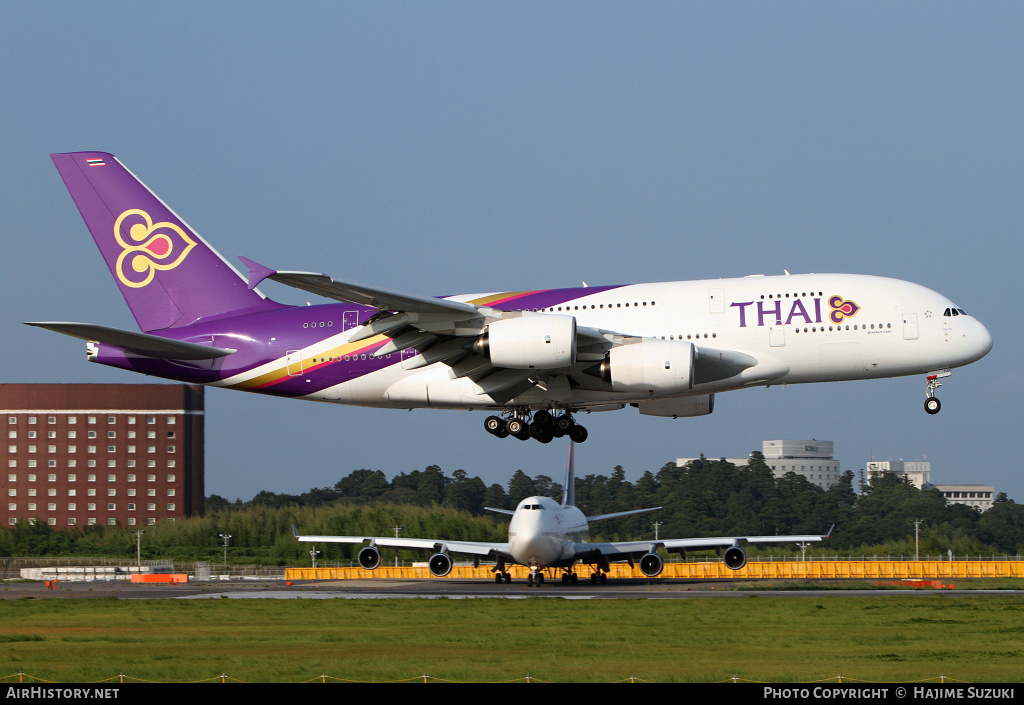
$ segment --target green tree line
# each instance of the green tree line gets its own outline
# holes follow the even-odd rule
[[[938,490],[919,490],[897,475],[881,474],[862,487],[855,487],[855,475],[847,470],[837,484],[825,490],[792,473],[776,478],[756,451],[746,467],[702,457],[681,467],[670,462],[656,472],[645,471],[635,483],[627,480],[622,466],[616,466],[609,475],[589,474],[576,478],[575,500],[587,516],[646,507],[663,507],[659,511],[591,524],[591,540],[653,539],[655,521],[662,538],[823,533],[836,526],[827,542],[813,548],[817,552],[911,555],[914,551],[914,520],[921,520],[920,553],[927,554],[1024,553],[1024,507],[1000,494],[992,508],[983,513],[963,505],[948,503]],[[143,557],[188,560],[222,560],[221,534],[231,534],[229,561],[282,564],[308,560],[309,544],[299,544],[292,535],[293,524],[304,534],[393,535],[397,525],[402,536],[470,540],[506,540],[507,518],[485,511],[484,506],[510,509],[527,496],[542,495],[560,499],[562,487],[549,476],[515,472],[506,486],[486,483],[460,469],[448,476],[436,465],[400,474],[389,481],[380,470],[356,470],[330,486],[295,495],[261,492],[247,502],[210,495],[205,516],[144,527]],[[0,556],[94,556],[135,557],[135,527],[88,526],[77,529],[58,529],[41,522],[22,522],[0,531]],[[357,549],[347,544],[318,545],[326,560],[349,560]],[[772,547],[776,553],[794,548]],[[418,558],[409,551],[402,559]]]

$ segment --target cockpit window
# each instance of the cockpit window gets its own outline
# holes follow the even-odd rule
[[[949,317],[951,316],[968,315],[963,309],[957,308],[947,308],[944,312],[944,316]]]
[[[543,506],[539,504],[532,504],[528,505],[524,505],[523,509],[532,510],[539,510],[543,509]]]

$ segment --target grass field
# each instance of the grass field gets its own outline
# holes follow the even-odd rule
[[[1024,597],[1004,594],[976,597],[894,595],[796,598],[751,596],[712,599],[571,601],[542,598],[519,600],[127,600],[105,599],[0,601],[0,682],[7,683],[21,670],[33,681],[94,682],[125,674],[131,681],[184,682],[206,680],[223,674],[242,682],[303,682],[325,674],[332,680],[375,681],[416,680],[424,674],[443,681],[499,682],[532,677],[538,681],[611,682],[631,678],[661,682],[709,682],[735,677],[751,681],[808,682],[844,676],[844,682],[936,680],[941,675],[960,681],[1015,682],[1024,678]]]

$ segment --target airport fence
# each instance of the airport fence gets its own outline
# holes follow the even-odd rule
[[[400,679],[375,681],[351,679],[323,673],[295,683],[391,684],[396,683],[554,683],[529,674],[497,681],[458,681],[437,675],[421,674]],[[876,681],[841,675],[816,680],[782,683],[747,679],[736,676],[706,683],[713,684],[783,685],[811,685],[842,684],[849,687],[864,686],[875,687],[880,685],[893,686],[891,682],[880,683]],[[77,685],[111,686],[133,683],[254,683],[222,672],[204,679],[188,681],[157,681],[133,677],[123,673],[93,681],[78,682]],[[0,675],[0,683],[8,683],[8,697],[33,697],[30,693],[19,694],[16,689],[12,690],[14,683],[28,687],[38,684],[56,684],[61,682],[36,677],[23,671],[6,675]],[[974,682],[941,675],[905,682],[917,685],[928,684],[964,684]],[[607,683],[655,683],[635,675],[603,681]],[[96,692],[103,689],[98,688],[86,693],[77,693],[78,697],[117,698],[116,694]],[[851,697],[851,691],[845,689],[843,693],[831,693],[815,694],[817,698],[830,698]],[[1005,694],[996,697],[1014,697],[1008,688]],[[63,697],[61,692],[50,697]],[[861,697],[880,697],[876,694]],[[936,698],[936,694],[922,696]],[[798,694],[793,697],[808,698]]]

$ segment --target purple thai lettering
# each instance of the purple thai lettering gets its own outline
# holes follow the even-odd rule
[[[759,321],[758,326],[765,326],[764,320],[766,314],[774,314],[774,319],[770,321],[770,323],[781,322],[781,317],[782,313],[781,309],[782,301],[776,299],[774,308],[771,308],[766,310],[764,306],[764,301],[757,301]]]
[[[750,305],[754,302],[734,302],[730,304],[730,307],[739,307],[740,323],[740,327],[746,327],[745,311],[745,307]]]
[[[821,298],[814,298],[815,316],[815,323],[821,323]]]
[[[785,323],[788,325],[793,321],[794,317],[799,316],[803,318],[805,323],[810,323],[812,322],[801,300],[797,299],[793,303],[788,317]]]

